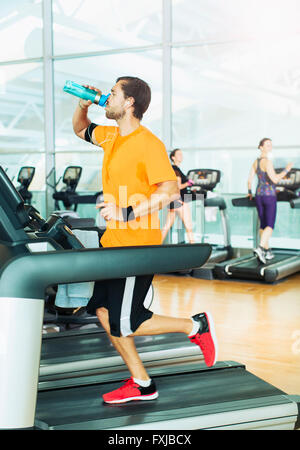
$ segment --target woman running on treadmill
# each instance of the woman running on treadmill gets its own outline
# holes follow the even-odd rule
[[[162,230],[162,242],[164,241],[168,232],[173,225],[177,214],[183,223],[187,233],[189,243],[195,243],[192,227],[192,223],[191,212],[188,204],[187,203],[187,198],[191,196],[187,191],[187,187],[193,185],[193,182],[186,177],[179,167],[183,159],[183,155],[181,149],[174,149],[170,154],[170,159],[178,181],[178,186],[180,190],[180,195],[181,199],[170,203],[168,206],[169,211],[166,220],[166,222]]]
[[[255,198],[256,205],[260,222],[260,230],[259,228],[260,241],[259,246],[253,250],[260,261],[265,264],[267,260],[271,260],[274,256],[269,246],[269,242],[274,228],[276,218],[277,206],[276,185],[291,169],[293,165],[292,163],[288,163],[285,169],[278,174],[275,171],[271,160],[272,156],[272,140],[269,138],[263,138],[259,143],[258,148],[261,152],[260,157],[255,160],[252,164],[248,179],[248,195],[252,200],[252,193],[251,189],[254,176],[257,174],[258,180],[258,184],[256,189]]]

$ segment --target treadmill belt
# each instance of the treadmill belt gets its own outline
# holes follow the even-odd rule
[[[261,263],[256,256],[249,255],[216,265],[215,270],[216,276],[224,279],[226,276],[244,279],[263,280],[267,282],[272,282],[285,277],[300,270],[300,254],[298,251],[289,253],[282,251],[274,252],[274,258],[266,262],[266,264]]]
[[[117,351],[114,349],[107,336],[102,330],[81,334],[64,333],[63,335],[57,332],[57,336],[44,339],[42,343],[41,366],[57,363],[65,363],[79,360],[86,360],[106,357],[107,355],[112,356],[118,355]],[[175,349],[184,345],[188,346],[191,345],[183,333],[174,333],[170,334],[158,335],[144,337],[140,336],[135,337],[136,347],[148,352],[157,350],[157,346],[163,345],[164,348]]]
[[[263,265],[258,259],[257,257],[252,257],[254,258],[249,259],[246,261],[242,262],[236,266],[233,266],[229,269],[233,271],[236,270],[245,270],[249,271],[253,270],[259,272]],[[281,254],[276,254],[274,258],[266,263],[264,266],[267,267],[274,264],[285,260],[290,257],[291,257],[291,255]]]
[[[39,392],[36,413],[36,419],[45,423],[52,429],[103,429],[116,428],[123,426],[154,423],[161,421],[186,418],[249,408],[249,404],[253,407],[259,407],[274,403],[278,404],[285,403],[283,392],[248,372],[241,366],[218,369],[211,369],[187,373],[154,377],[159,393],[158,399],[147,402],[140,402],[136,401],[117,405],[108,405],[103,403],[101,395],[119,387],[120,383],[107,383],[57,390]]]

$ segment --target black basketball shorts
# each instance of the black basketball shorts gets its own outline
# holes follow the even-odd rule
[[[129,277],[125,278],[97,281],[95,283],[93,295],[90,300],[87,306],[87,313],[95,315],[97,308],[103,307],[107,309],[109,314],[110,334],[116,337],[127,336],[133,333],[145,321],[151,318],[153,314],[150,310],[145,308],[144,301],[151,286],[154,275],[147,275],[143,276]]]

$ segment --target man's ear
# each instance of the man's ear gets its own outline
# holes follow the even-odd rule
[[[132,97],[128,97],[125,102],[125,104],[129,106],[133,106],[134,102],[134,98]]]

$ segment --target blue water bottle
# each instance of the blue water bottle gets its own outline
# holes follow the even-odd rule
[[[96,91],[92,89],[87,88],[72,81],[68,80],[67,80],[63,89],[66,92],[73,95],[83,99],[92,101],[92,102],[101,106],[104,107],[110,94],[106,95],[101,95]]]

